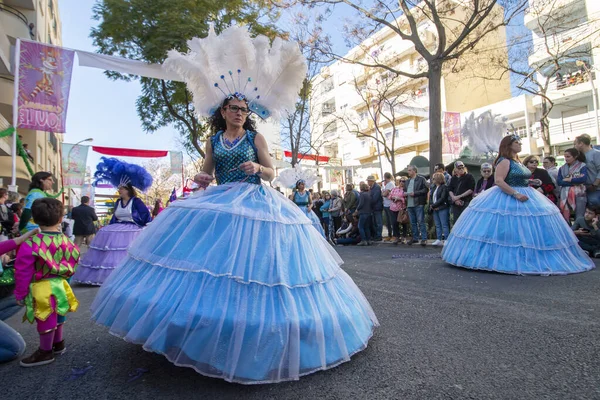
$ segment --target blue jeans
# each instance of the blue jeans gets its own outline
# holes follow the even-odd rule
[[[18,357],[24,353],[26,345],[24,340],[19,333],[0,320],[0,363],[8,362]]]
[[[433,215],[436,228],[436,236],[438,240],[442,240],[442,232],[443,234],[443,239],[448,239],[449,233],[449,207],[442,209],[433,212]]]
[[[362,241],[367,241],[371,240],[372,219],[372,215],[370,214],[359,214],[359,220],[358,224],[359,232]]]
[[[419,241],[419,232],[422,240],[427,240],[427,231],[425,221],[424,210],[424,206],[415,206],[413,207],[408,207],[407,209],[412,229],[412,235],[413,241]]]
[[[383,223],[382,214],[382,210],[378,210],[380,211],[373,211],[372,216],[372,235],[374,240],[381,240],[382,238]]]

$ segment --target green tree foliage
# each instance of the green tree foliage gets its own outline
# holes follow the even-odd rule
[[[175,49],[183,52],[187,51],[186,41],[194,37],[203,37],[207,35],[210,23],[218,33],[233,23],[247,25],[253,34],[264,34],[272,38],[278,33],[274,25],[278,15],[269,8],[266,0],[100,0],[94,7],[93,16],[99,23],[90,33],[99,53],[154,63],[161,63],[165,60],[168,50]],[[143,92],[137,100],[136,106],[144,131],[151,133],[163,127],[174,126],[183,137],[188,151],[204,157],[204,152],[201,144],[209,132],[205,121],[197,117],[192,104],[192,96],[183,83],[131,76],[107,71],[109,78],[128,81],[139,78]]]

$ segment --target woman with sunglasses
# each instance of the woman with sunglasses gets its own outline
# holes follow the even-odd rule
[[[486,270],[518,275],[562,275],[587,271],[594,268],[594,264],[577,244],[578,240],[556,206],[549,201],[543,194],[530,186],[531,171],[521,163],[518,154],[521,150],[521,139],[517,134],[502,138],[495,164],[495,186],[477,196],[456,223],[442,252],[442,258],[451,265],[478,270]]]
[[[92,316],[98,323],[108,326],[112,334],[142,345],[145,350],[161,354],[176,365],[190,367],[200,374],[242,384],[263,384],[294,380],[311,373],[335,367],[366,347],[378,322],[370,305],[358,287],[340,267],[343,261],[298,206],[262,181],[273,180],[274,172],[265,137],[258,133],[250,112],[262,117],[280,114],[293,106],[306,75],[305,61],[296,44],[276,39],[270,52],[269,39],[263,36],[251,38],[246,28],[233,26],[217,36],[211,31],[207,38],[190,40],[191,52],[183,54],[170,51],[166,66],[181,74],[193,95],[195,110],[199,115],[210,115],[209,125],[213,134],[207,141],[202,172],[194,180],[206,188],[164,210],[130,248],[129,256],[98,294],[92,306]],[[248,47],[244,55],[222,50],[233,42]],[[202,56],[194,50],[207,52],[209,56]],[[218,185],[208,186],[215,178]]]
[[[527,167],[531,172],[530,184],[551,201],[555,204],[557,203],[557,199],[554,193],[556,187],[549,173],[544,169],[539,167],[539,158],[533,155],[528,155],[523,161],[523,165]]]

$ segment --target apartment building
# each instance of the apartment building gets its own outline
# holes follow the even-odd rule
[[[533,37],[533,51],[528,59],[531,67],[543,65],[553,59],[559,60],[560,68],[554,76],[549,76],[550,86],[547,95],[554,105],[549,115],[550,153],[559,154],[572,145],[574,138],[583,133],[589,134],[598,142],[600,131],[598,92],[598,70],[595,60],[600,59],[600,2],[596,0],[530,0],[530,7],[525,16],[525,26],[530,29]],[[537,121],[540,119],[543,97],[537,96],[532,99],[537,111]],[[538,121],[532,129],[538,132],[542,130]],[[542,69],[537,76],[542,80],[546,77],[541,74],[548,74]],[[543,143],[537,143],[540,147],[539,153],[543,153]]]
[[[383,146],[372,139],[377,125],[381,136],[390,140],[395,131],[395,162],[397,171],[405,168],[412,158],[418,155],[429,157],[429,105],[428,82],[426,78],[416,79],[398,77],[384,70],[339,61],[322,69],[313,81],[314,92],[313,101],[321,112],[311,116],[313,128],[313,138],[318,137],[322,143],[322,154],[330,157],[345,168],[345,181],[357,182],[372,174],[381,177],[382,172],[391,171],[391,166],[385,155]],[[478,58],[506,54],[506,37],[504,29],[498,29],[479,43],[479,47],[491,51],[467,53],[459,65],[444,71],[442,81],[442,110],[450,112],[465,112],[510,98],[511,94],[509,77],[489,72],[498,79],[488,81],[482,77],[486,73],[474,74],[473,67],[481,64]],[[360,61],[376,60],[391,67],[410,73],[423,72],[427,66],[425,61],[415,49],[412,42],[403,40],[386,26],[345,55],[345,59]],[[376,124],[372,117],[373,98],[380,87],[385,88],[387,99],[392,98],[396,101]],[[419,34],[429,48],[437,44],[435,27],[429,19],[421,16],[418,21]],[[448,0],[453,6],[453,18],[457,21],[466,18],[468,10],[461,7],[459,3]],[[495,18],[501,18],[502,10],[499,6]],[[324,182],[324,188],[329,188],[328,182]],[[397,21],[400,25],[404,23],[401,18]]]
[[[14,47],[17,38],[27,39],[61,46],[62,42],[61,24],[58,6],[58,0],[0,0],[0,130],[12,125],[14,84]],[[22,141],[27,145],[33,159],[30,163],[35,172],[42,171],[49,171],[55,175],[57,180],[55,190],[62,186],[60,179],[60,147],[63,140],[62,134],[56,134],[48,132],[20,129],[18,134],[22,136]],[[12,169],[12,138],[1,138],[0,143],[0,178],[4,187],[10,184]],[[30,176],[22,159],[17,156],[17,184],[19,193],[26,194],[30,180]]]

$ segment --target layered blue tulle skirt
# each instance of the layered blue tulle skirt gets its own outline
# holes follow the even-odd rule
[[[506,194],[499,187],[493,187],[474,199],[460,217],[454,226],[442,252],[442,258],[450,264],[461,267],[524,275],[562,275],[587,271],[594,268],[594,263],[578,245],[578,240],[554,204],[535,189],[527,187],[515,187],[516,191],[529,197],[528,201],[522,202]]]
[[[235,183],[212,187],[190,198],[176,202],[166,209],[143,231],[130,248],[128,257],[101,288],[92,306],[92,318],[109,328],[111,333],[131,342],[141,344],[145,350],[163,354],[176,365],[192,367],[201,374],[240,383],[270,383],[297,379],[303,375],[332,367],[349,360],[351,355],[365,348],[378,322],[367,300],[351,279],[340,267],[342,260],[297,206],[278,192],[267,187],[245,183]]]

